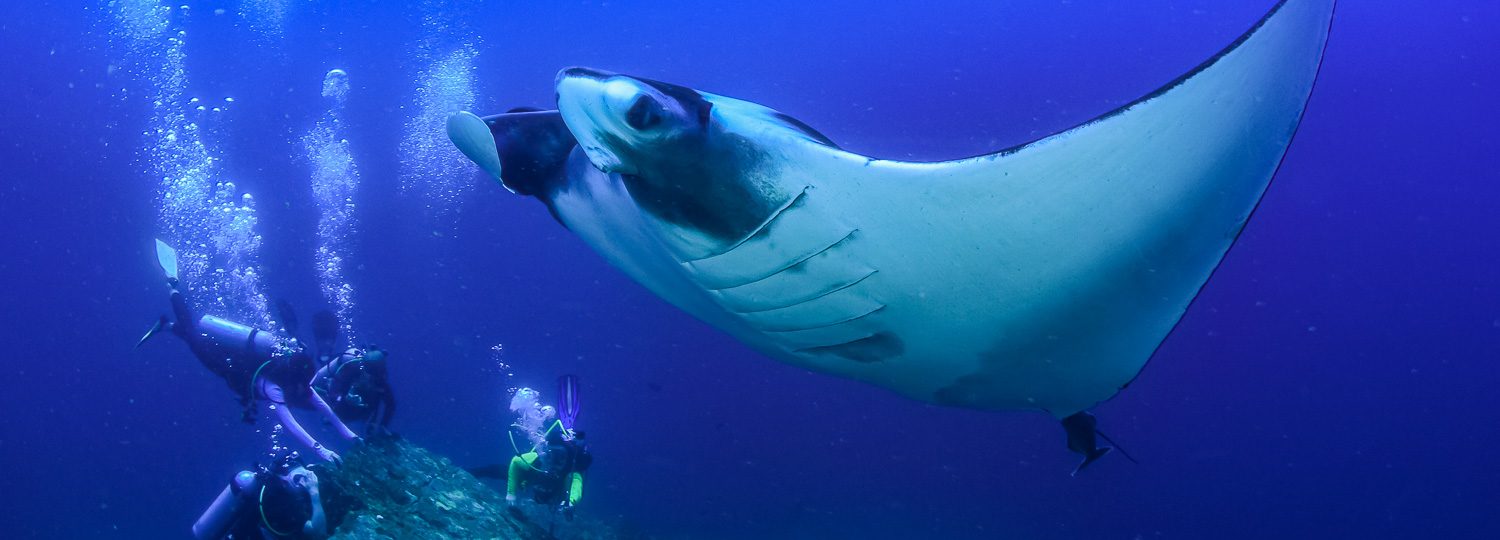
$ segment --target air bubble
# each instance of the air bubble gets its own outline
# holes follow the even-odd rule
[[[344,259],[355,224],[352,201],[358,189],[359,175],[340,120],[343,105],[350,88],[348,74],[339,68],[325,73],[322,95],[332,101],[324,117],[303,139],[304,150],[313,167],[311,182],[315,203],[319,210],[317,260],[320,288],[326,300],[336,308],[336,312],[347,330],[343,336],[347,343],[358,342],[353,330],[354,290],[343,275]]]
[[[478,51],[473,46],[465,45],[435,59],[418,81],[416,111],[406,126],[406,135],[401,144],[401,189],[418,190],[429,200],[429,207],[436,207],[440,214],[454,210],[460,197],[473,184],[465,169],[466,159],[445,137],[447,117],[454,112],[472,108],[475,101],[474,61]]]

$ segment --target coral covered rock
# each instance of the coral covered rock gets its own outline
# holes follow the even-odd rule
[[[382,439],[365,444],[346,455],[340,467],[319,466],[317,470],[323,486],[324,506],[330,522],[336,526],[333,538],[342,540],[395,539],[407,540],[490,539],[554,539],[553,533],[518,513],[509,512],[502,496],[448,460],[402,440]]]

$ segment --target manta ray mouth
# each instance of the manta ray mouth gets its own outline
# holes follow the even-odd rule
[[[593,165],[606,173],[629,173],[620,157],[609,142],[619,143],[620,116],[610,104],[623,98],[616,94],[625,94],[625,88],[613,88],[609,80],[613,74],[587,68],[575,67],[561,70],[556,79],[557,106],[565,123]]]

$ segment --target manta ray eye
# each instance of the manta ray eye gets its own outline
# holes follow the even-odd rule
[[[635,101],[626,113],[625,121],[634,130],[643,131],[649,129],[662,122],[662,113],[660,105],[648,95],[641,94]]]

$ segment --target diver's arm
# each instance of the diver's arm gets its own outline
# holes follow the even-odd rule
[[[328,531],[326,519],[322,505],[316,478],[308,484],[308,493],[310,497],[312,513],[310,517],[303,527],[303,534],[307,537],[321,540],[328,537]]]
[[[309,385],[314,392],[319,394],[319,385],[326,383],[328,387],[323,389],[326,391],[332,386],[331,376],[332,377],[334,362],[329,362],[318,369],[310,380]]]
[[[284,403],[276,403],[277,400],[272,397],[272,391],[279,396],[282,392],[279,387],[271,383],[264,383],[273,387],[266,389],[266,394],[273,402],[270,406],[275,412],[282,426],[300,442],[313,450],[322,458],[329,461],[336,461],[340,458],[335,452],[322,446],[299,424],[291,411],[291,407]]]
[[[314,387],[312,381],[309,381],[309,399],[312,403],[314,408],[332,425],[339,434],[347,440],[355,440],[357,436],[337,415]],[[313,380],[317,380],[315,376]]]
[[[382,400],[380,416],[378,422],[381,427],[388,427],[394,414],[396,407],[396,399],[394,393],[394,389],[387,383],[385,387],[385,392]]]
[[[340,371],[349,358],[345,356],[339,356],[324,367],[328,371],[327,390],[327,396],[343,396],[348,393],[352,385],[352,378],[347,372],[340,377]]]
[[[396,399],[393,385],[391,384],[386,361],[375,362],[373,375],[383,391],[380,405],[381,409],[378,424],[382,427],[388,427],[395,412],[396,406]]]

